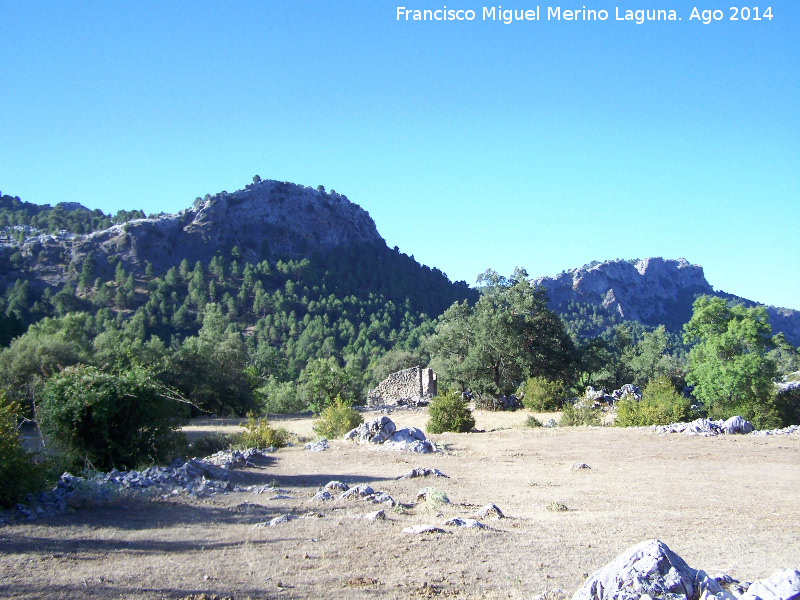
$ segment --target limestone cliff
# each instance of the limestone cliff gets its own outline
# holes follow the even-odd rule
[[[19,251],[23,259],[22,269],[37,273],[37,279],[55,286],[66,280],[70,263],[79,264],[90,250],[101,267],[107,265],[106,257],[113,255],[120,258],[127,269],[144,269],[144,261],[150,261],[159,272],[186,258],[192,264],[198,260],[205,262],[219,250],[226,254],[238,246],[245,261],[255,262],[269,255],[284,258],[308,256],[313,253],[358,243],[384,243],[368,213],[342,195],[284,182],[264,180],[232,193],[222,192],[195,202],[194,206],[174,214],[131,221],[85,235],[69,234],[31,236],[21,245],[8,242],[4,243],[6,253]],[[13,283],[14,272],[5,278]]]
[[[703,268],[682,258],[675,260],[656,257],[639,260],[612,260],[563,272],[553,277],[540,277],[534,280],[534,284],[543,286],[547,291],[551,308],[564,315],[575,304],[588,305],[624,320],[637,321],[649,326],[666,325],[669,330],[680,333],[683,324],[691,318],[693,300],[701,294],[717,295],[738,303],[755,306],[755,302],[713,289],[704,276]],[[791,309],[767,307],[774,333],[782,331],[793,344],[800,344],[800,312]]]

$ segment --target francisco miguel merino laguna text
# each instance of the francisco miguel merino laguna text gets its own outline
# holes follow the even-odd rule
[[[517,21],[538,21],[546,14],[547,20],[588,21],[605,21],[610,17],[607,10],[588,9],[584,6],[580,9],[568,9],[562,10],[560,6],[552,7],[548,5],[546,13],[542,13],[539,5],[534,9],[502,9],[502,6],[492,7],[483,6],[481,12],[483,20],[499,21],[508,24]],[[401,21],[474,21],[478,14],[473,9],[448,9],[445,5],[440,9],[431,9],[419,10],[396,6],[396,20]],[[615,16],[617,21],[634,21],[638,24],[642,24],[646,20],[653,21],[659,20],[679,21],[675,10],[654,9],[642,10],[625,10],[620,14],[620,9],[615,7]]]

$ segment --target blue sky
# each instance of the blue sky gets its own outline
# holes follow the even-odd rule
[[[336,190],[368,210],[388,244],[471,284],[488,267],[508,275],[519,264],[535,275],[550,275],[594,260],[662,256],[702,264],[713,287],[767,303],[800,309],[800,247],[797,227],[800,185],[800,3],[790,0],[772,2],[772,20],[731,21],[730,3],[713,0],[697,8],[720,9],[724,19],[707,24],[689,18],[694,4],[680,0],[586,2],[575,5],[609,12],[608,21],[546,21],[547,4],[539,3],[543,20],[507,24],[482,20],[479,2],[292,1],[232,2],[57,2],[0,0],[0,191],[37,203],[77,202],[112,213],[121,208],[174,212],[190,205],[196,196],[242,188],[255,175]],[[397,5],[423,9],[473,9],[478,15],[472,22],[397,22]],[[615,9],[673,9],[681,20],[636,23],[615,20]],[[526,2],[503,5],[503,9],[536,7]]]

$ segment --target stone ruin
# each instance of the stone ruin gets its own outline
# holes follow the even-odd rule
[[[381,406],[395,406],[406,405],[415,406],[431,398],[437,394],[437,374],[431,369],[418,366],[396,372],[390,375],[385,379],[374,389],[367,391],[368,406],[372,407]]]

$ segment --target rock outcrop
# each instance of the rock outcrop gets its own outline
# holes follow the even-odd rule
[[[723,590],[719,583],[704,572],[690,568],[683,559],[669,549],[663,542],[656,540],[648,540],[630,548],[605,567],[590,576],[582,588],[574,594],[573,600],[638,600],[646,596],[653,598],[668,598],[672,600],[700,600],[701,597],[733,600],[735,596]]]
[[[532,283],[546,288],[551,308],[560,314],[568,313],[570,303],[579,303],[625,320],[637,321],[650,326],[665,325],[668,330],[680,333],[683,325],[691,318],[693,301],[700,294],[714,295],[755,307],[755,302],[722,292],[716,292],[706,279],[702,267],[681,258],[676,260],[654,257],[640,260],[611,260],[566,271],[552,277],[537,277]],[[793,345],[800,344],[800,314],[797,310],[767,306],[773,333],[782,332]]]
[[[703,571],[690,568],[683,559],[658,540],[647,540],[628,549],[606,566],[590,576],[581,588],[573,595],[572,600],[637,600],[647,598],[677,600],[800,600],[800,571],[789,569],[775,572],[770,578],[751,583],[741,583],[726,574],[712,579]]]
[[[381,444],[384,448],[419,453],[428,453],[437,451],[435,445],[427,439],[422,431],[414,427],[404,427],[398,429],[392,420],[385,416],[382,416],[362,424],[345,434],[344,439],[360,443]]]
[[[243,261],[257,262],[269,252],[287,258],[307,256],[312,250],[325,251],[336,247],[362,243],[385,243],[368,213],[342,195],[286,182],[264,180],[232,193],[224,191],[197,201],[192,207],[173,214],[144,219],[137,219],[89,234],[40,235],[29,237],[19,249],[29,269],[37,271],[38,278],[53,286],[66,280],[68,263],[80,261],[91,251],[100,266],[107,265],[106,257],[115,256],[121,259],[126,269],[143,269],[144,261],[152,263],[157,271],[163,271],[186,258],[192,266],[198,260],[205,262],[219,250],[226,254],[234,247],[239,247]]]

